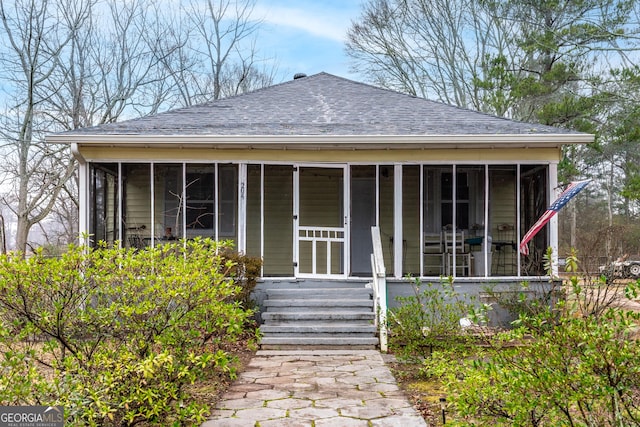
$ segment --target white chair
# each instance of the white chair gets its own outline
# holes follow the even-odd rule
[[[442,276],[445,272],[445,255],[443,237],[442,233],[424,233],[424,241],[423,258],[424,262],[423,269],[423,275],[428,276]]]
[[[460,276],[471,276],[471,253],[466,249],[465,238],[465,234],[463,230],[461,230],[454,232],[451,230],[444,230],[444,237],[445,251],[447,259],[446,267],[447,275]]]

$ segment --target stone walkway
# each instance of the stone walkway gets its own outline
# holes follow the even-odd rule
[[[223,397],[213,412],[210,420],[204,423],[202,427],[234,426],[275,427],[361,427],[427,427],[426,423],[401,391],[379,352],[374,350],[352,351],[311,350],[307,351],[259,351]]]

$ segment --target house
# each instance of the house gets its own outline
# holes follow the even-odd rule
[[[554,218],[530,243],[530,256],[518,255],[517,242],[544,211],[558,190],[557,171],[563,145],[591,143],[594,136],[557,128],[513,121],[367,85],[324,73],[308,76],[298,75],[293,80],[242,95],[136,119],[47,136],[48,142],[69,144],[80,165],[80,230],[89,234],[89,244],[102,240],[138,247],[159,245],[168,236],[179,238],[202,236],[233,240],[239,251],[262,258],[264,283],[287,279],[365,280],[371,277],[371,226],[379,226],[387,275],[398,282],[407,274],[434,280],[451,275],[464,284],[533,279],[543,275],[542,254],[547,247],[558,248],[557,222]]]

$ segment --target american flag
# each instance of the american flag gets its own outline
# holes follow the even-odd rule
[[[586,180],[571,182],[555,201],[550,205],[544,213],[523,237],[519,245],[520,253],[527,255],[529,254],[528,243],[546,224],[549,220],[573,198],[577,194],[592,180],[588,179]]]

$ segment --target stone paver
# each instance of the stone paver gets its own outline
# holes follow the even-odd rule
[[[212,412],[211,418],[201,427],[254,426],[298,426],[365,427],[376,426],[427,427],[426,423],[402,393],[379,352],[372,350],[355,351],[337,350],[302,350],[298,351],[259,351]]]

